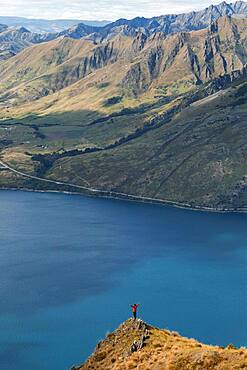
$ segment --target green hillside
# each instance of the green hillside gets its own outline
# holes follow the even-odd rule
[[[195,207],[242,210],[247,206],[245,188],[247,184],[246,161],[246,108],[247,82],[246,78],[247,42],[247,20],[224,17],[211,24],[209,29],[177,34],[166,37],[160,33],[147,37],[140,30],[134,33],[128,28],[121,26],[113,36],[99,44],[85,38],[77,39],[61,38],[29,48],[0,64],[1,91],[0,102],[0,136],[1,158],[10,168],[2,168],[0,174],[0,186],[90,192],[86,188],[101,191],[100,195],[115,195],[119,193]],[[52,180],[47,182],[37,178]]]

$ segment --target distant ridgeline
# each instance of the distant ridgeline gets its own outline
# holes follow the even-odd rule
[[[224,1],[218,5],[212,5],[205,9],[200,11],[187,13],[162,15],[151,18],[138,17],[130,20],[124,19],[120,19],[114,22],[100,21],[62,20],[39,20],[16,17],[12,17],[0,16],[0,42],[1,58],[6,58],[11,57],[30,45],[51,40],[62,36],[66,36],[77,39],[90,35],[90,38],[100,42],[112,35],[119,32],[119,27],[125,27],[127,33],[133,33],[141,29],[145,33],[147,37],[157,32],[161,32],[167,35],[182,32],[186,32],[206,28],[213,22],[222,16],[247,17],[247,3],[242,1],[238,1],[228,4]]]

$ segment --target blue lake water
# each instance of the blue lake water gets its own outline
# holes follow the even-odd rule
[[[197,212],[156,205],[58,194],[0,191],[0,368],[6,370],[64,370],[82,362],[92,351],[97,341],[115,328],[130,315],[129,303],[140,302],[140,317],[154,325],[178,331],[182,334],[208,343],[224,345],[230,343],[247,346],[247,214],[222,214]]]

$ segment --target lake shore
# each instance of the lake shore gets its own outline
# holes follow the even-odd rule
[[[22,177],[31,180],[30,187],[20,186],[15,188],[15,186],[9,188],[2,186],[6,190],[19,190],[30,191],[55,192],[69,194],[85,195],[90,196],[125,200],[130,201],[149,203],[173,206],[179,208],[206,212],[229,213],[243,213],[247,212],[247,208],[229,208],[225,207],[219,208],[196,205],[192,205],[188,203],[180,202],[164,199],[142,196],[109,190],[106,190],[94,188],[89,185],[87,186],[79,185],[58,180],[49,179],[25,173],[13,167],[1,159],[0,164],[3,168],[5,170],[9,171]],[[37,184],[36,188],[33,181]],[[39,186],[39,184],[43,184],[43,186]],[[77,190],[70,190],[75,189]]]
[[[182,209],[201,212],[226,213],[247,213],[247,208],[236,209],[232,208],[218,208],[198,206],[193,206],[187,203],[183,203],[167,200],[151,198],[122,193],[117,193],[110,191],[98,190],[91,193],[87,191],[83,192],[75,191],[68,191],[52,189],[40,189],[21,187],[12,188],[4,187],[0,187],[0,190],[19,191],[33,192],[44,193],[56,193],[72,195],[77,195],[96,198],[114,199],[119,200],[141,203],[147,203],[160,205],[165,206],[169,206]]]

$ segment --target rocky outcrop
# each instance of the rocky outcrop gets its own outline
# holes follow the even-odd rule
[[[160,370],[206,370],[241,369],[247,367],[247,351],[245,347],[239,349],[232,345],[226,347],[212,346],[200,343],[193,339],[188,339],[180,336],[178,333],[159,329],[147,324],[141,320],[136,320],[130,319],[120,325],[117,330],[110,334],[102,341],[97,346],[94,353],[89,358],[82,366],[74,367],[71,370],[121,370],[125,369]]]

